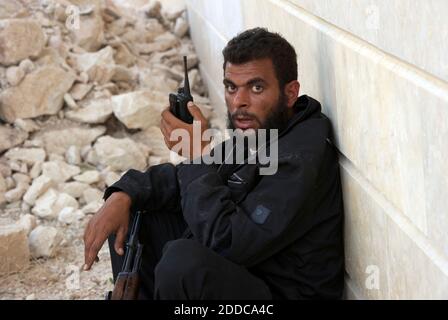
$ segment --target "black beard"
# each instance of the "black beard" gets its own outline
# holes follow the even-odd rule
[[[268,116],[266,120],[262,123],[260,128],[268,130],[271,129],[278,129],[278,133],[282,132],[287,126],[289,119],[288,108],[286,102],[286,95],[282,93],[279,98],[279,100],[276,106],[273,110]],[[234,130],[236,129],[232,120],[230,112],[227,112],[227,128]]]

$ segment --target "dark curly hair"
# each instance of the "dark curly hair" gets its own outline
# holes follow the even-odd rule
[[[296,80],[298,76],[297,67],[297,56],[295,50],[290,43],[277,33],[270,32],[264,28],[255,28],[244,31],[230,40],[222,52],[224,59],[223,68],[225,72],[226,63],[241,64],[257,59],[270,58],[273,64],[278,81],[280,89],[283,89],[286,84],[291,81]]]

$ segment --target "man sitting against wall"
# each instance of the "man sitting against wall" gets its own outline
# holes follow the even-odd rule
[[[206,142],[202,141],[199,154],[186,154],[187,160],[177,165],[166,163],[150,167],[146,172],[130,170],[115,184],[106,189],[104,206],[93,216],[85,230],[85,270],[90,269],[105,240],[109,238],[114,279],[121,268],[131,213],[137,210],[145,210],[140,231],[140,241],[144,244],[143,261],[140,272],[141,279],[140,298],[159,299],[340,299],[343,293],[344,261],[342,230],[343,224],[343,207],[337,153],[331,142],[331,122],[321,112],[320,103],[307,95],[298,96],[300,85],[297,79],[297,57],[294,48],[280,35],[261,28],[254,28],[246,31],[231,39],[223,51],[225,99],[228,110],[228,127],[242,132],[277,129],[276,173],[263,175],[259,174],[265,165],[259,162],[249,163],[249,153],[245,152],[244,163],[239,165],[197,163],[190,160],[213,154],[227,142],[219,144],[209,153]],[[167,109],[162,114],[161,129],[168,147],[172,150],[175,142],[170,139],[172,131],[181,128],[192,132],[193,126],[178,119]],[[188,109],[204,131],[208,124],[198,107],[190,103]]]

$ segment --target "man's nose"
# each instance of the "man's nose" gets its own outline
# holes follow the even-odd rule
[[[246,89],[244,88],[242,88],[238,90],[234,96],[233,103],[234,107],[238,109],[239,108],[244,107],[248,107],[249,105],[249,95]]]

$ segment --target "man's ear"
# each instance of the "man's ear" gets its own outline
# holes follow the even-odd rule
[[[297,80],[293,80],[285,85],[284,92],[287,99],[287,104],[288,108],[292,108],[292,107],[295,103],[298,97],[300,89],[300,84]]]

